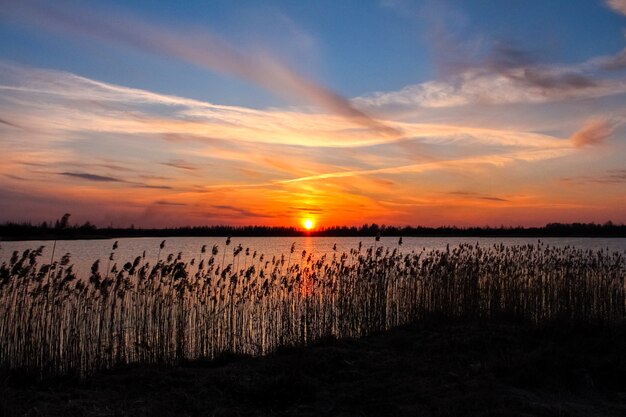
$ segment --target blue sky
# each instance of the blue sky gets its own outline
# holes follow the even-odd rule
[[[0,172],[0,221],[52,220],[69,211],[77,222],[145,226],[212,224],[299,225],[306,217],[319,225],[376,223],[442,225],[540,225],[550,222],[626,222],[626,0],[491,0],[269,1],[27,1],[4,1],[0,13],[0,152],[4,157]]]
[[[491,41],[513,42],[547,62],[575,63],[597,55],[614,53],[622,49],[624,17],[610,11],[601,1],[581,0],[530,1],[526,0],[426,1],[393,0],[371,1],[319,1],[311,2],[289,1],[186,1],[182,7],[180,1],[113,1],[61,2],[69,7],[80,4],[81,8],[122,12],[172,30],[198,29],[210,31],[225,41],[241,48],[264,48],[308,76],[350,98],[377,91],[388,91],[442,76],[437,56],[446,54],[432,45],[435,32],[442,31],[459,41],[482,42],[485,49]],[[118,45],[111,45],[89,38],[55,33],[37,28],[34,24],[13,19],[4,17],[0,33],[0,58],[34,66],[64,70],[105,81],[164,93],[188,96],[213,102],[259,107],[284,104],[283,100],[236,78],[212,73],[187,63]]]

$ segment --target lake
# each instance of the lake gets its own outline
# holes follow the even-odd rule
[[[226,247],[226,264],[234,247],[241,244],[244,250],[249,247],[251,257],[255,250],[258,255],[263,254],[269,259],[273,256],[288,255],[292,244],[295,243],[295,256],[301,256],[303,250],[318,257],[324,254],[332,254],[334,244],[339,253],[346,252],[362,243],[364,248],[376,245],[392,249],[398,248],[403,252],[420,251],[424,249],[445,249],[447,245],[453,247],[462,243],[478,243],[482,246],[490,246],[495,244],[514,245],[534,244],[539,240],[547,245],[556,246],[570,246],[590,250],[607,250],[611,252],[626,252],[626,238],[490,238],[468,237],[403,237],[403,244],[399,246],[397,237],[382,237],[378,243],[373,237],[258,237],[232,238],[230,245],[225,247],[225,237],[196,237],[132,238],[85,240],[68,240],[56,242],[54,259],[58,260],[66,253],[71,253],[71,262],[79,277],[85,276],[96,259],[101,260],[101,270],[105,268],[113,243],[118,240],[118,246],[113,259],[120,266],[145,253],[147,262],[154,264],[159,256],[159,244],[165,239],[165,247],[160,253],[161,260],[171,254],[177,256],[181,251],[183,260],[199,259],[202,245],[207,245],[207,252],[203,257],[209,257],[213,245],[218,245],[220,261]],[[41,262],[49,262],[52,252],[54,241],[9,241],[0,243],[0,263],[8,261],[14,251],[22,251],[45,246]]]

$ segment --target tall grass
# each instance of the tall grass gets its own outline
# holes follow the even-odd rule
[[[494,245],[490,247],[462,244],[452,249],[402,253],[400,244],[394,250],[380,246],[355,248],[345,253],[334,252],[320,256],[291,248],[289,255],[270,259],[228,241],[224,248],[213,247],[209,256],[203,245],[199,261],[184,262],[181,255],[170,254],[152,266],[143,255],[119,267],[107,261],[107,270],[100,272],[100,261],[95,262],[88,277],[75,277],[68,253],[57,263],[38,265],[43,248],[16,253],[0,267],[0,367],[29,370],[43,375],[88,374],[95,370],[131,363],[173,364],[200,358],[213,358],[224,353],[261,355],[283,346],[304,345],[320,338],[361,336],[434,315],[451,318],[491,318],[504,316],[539,324],[549,322],[621,325],[625,320],[625,293],[626,261],[621,253],[550,247],[542,244],[515,246]]]

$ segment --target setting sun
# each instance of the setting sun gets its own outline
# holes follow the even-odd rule
[[[306,230],[312,230],[314,226],[314,222],[310,219],[304,219],[303,221],[303,225]]]

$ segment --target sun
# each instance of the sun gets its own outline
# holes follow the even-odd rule
[[[309,231],[313,229],[314,228],[314,224],[313,220],[309,219],[304,219],[303,221],[303,225],[306,230]]]

